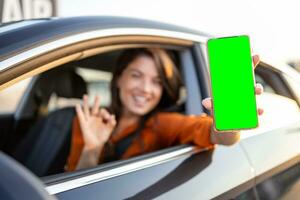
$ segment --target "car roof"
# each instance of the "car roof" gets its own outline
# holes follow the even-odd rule
[[[76,34],[95,30],[121,28],[133,28],[154,29],[178,32],[208,37],[208,34],[187,28],[154,21],[133,18],[104,16],[92,16],[86,17],[51,18],[43,19],[36,19],[4,24],[0,26],[0,54],[3,59],[8,55],[20,52],[25,49],[30,48],[34,45],[36,45],[54,40],[63,37]]]

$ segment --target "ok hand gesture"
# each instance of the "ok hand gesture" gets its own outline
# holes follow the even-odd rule
[[[88,96],[84,94],[83,101],[83,106],[79,105],[80,104],[76,105],[76,111],[78,116],[81,129],[85,145],[84,146],[85,150],[94,150],[98,149],[100,150],[102,146],[106,143],[116,125],[116,121],[115,116],[110,114],[107,110],[103,108],[99,109],[100,104],[100,100],[99,96],[96,96],[91,111],[88,104]]]

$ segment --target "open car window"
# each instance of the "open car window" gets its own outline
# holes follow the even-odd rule
[[[77,61],[62,65],[37,75],[34,77],[20,82],[22,88],[16,84],[0,92],[0,97],[8,97],[4,91],[7,91],[19,89],[18,98],[14,98],[15,101],[14,106],[10,111],[14,115],[9,119],[10,123],[6,125],[5,133],[6,137],[2,140],[3,142],[1,149],[9,154],[24,165],[35,174],[42,177],[61,173],[65,172],[65,166],[70,151],[71,141],[72,122],[75,115],[74,105],[81,103],[81,99],[84,94],[90,95],[90,104],[92,104],[95,96],[100,94],[101,100],[101,106],[106,107],[110,105],[110,82],[112,78],[112,69],[121,50],[100,54]],[[180,101],[182,105],[179,112],[185,113],[185,103],[187,96],[192,94],[188,94],[186,87],[182,87],[180,91]],[[179,51],[173,50],[169,52],[173,57],[174,61],[181,72],[179,56]],[[4,123],[8,119],[2,118],[0,122]],[[30,90],[26,87],[30,82],[31,85]],[[22,103],[20,104],[18,99],[22,99]],[[18,115],[14,113],[18,108]],[[49,137],[52,133],[55,137]],[[188,79],[187,75],[184,79]],[[21,109],[16,107],[23,107]]]

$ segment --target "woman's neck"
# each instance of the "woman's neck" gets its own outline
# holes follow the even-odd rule
[[[129,125],[134,124],[139,122],[140,118],[140,116],[139,116],[127,111],[123,111],[125,112],[122,112],[120,119],[120,121],[124,121],[125,122]]]
[[[140,119],[140,116],[132,114],[132,113],[127,112],[123,112],[120,117],[118,121],[118,123],[116,129],[116,133],[121,132],[128,127],[135,124],[138,124]]]

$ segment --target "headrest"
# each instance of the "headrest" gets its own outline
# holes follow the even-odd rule
[[[71,98],[82,98],[83,94],[87,94],[87,87],[86,83],[82,77],[76,73],[74,69],[67,69],[65,70],[53,70],[49,71],[46,73],[42,74],[39,78],[37,86],[36,95],[43,103],[47,103],[51,95],[51,94],[55,93],[58,97]]]
[[[58,97],[71,98],[82,98],[83,95],[87,93],[87,87],[85,82],[83,78],[80,76],[74,71],[70,71],[66,72],[57,74],[56,81],[52,84],[54,84],[54,91]]]

